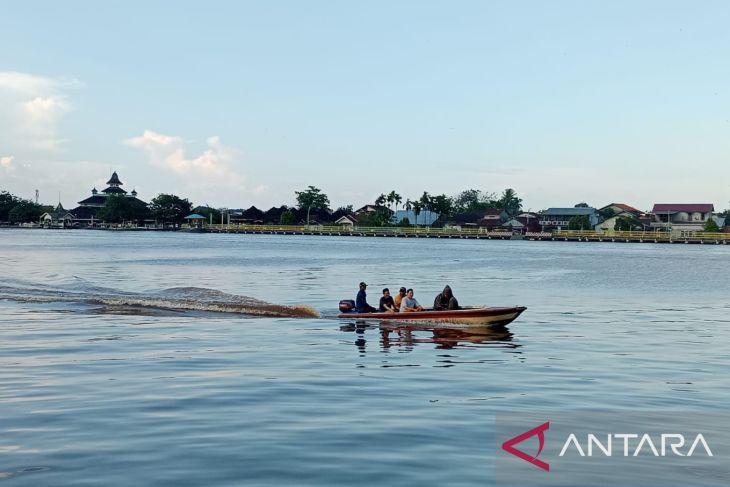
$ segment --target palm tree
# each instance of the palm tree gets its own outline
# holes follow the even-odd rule
[[[412,203],[410,199],[406,199],[406,204],[405,202],[404,209],[407,211],[405,212],[410,212],[412,209]]]
[[[522,206],[522,199],[518,197],[515,191],[511,188],[506,188],[501,197],[498,201],[498,205],[502,207],[510,216],[514,216],[518,214],[521,210]]]
[[[388,208],[390,209],[392,205],[394,202],[395,191],[391,191],[387,196]]]
[[[388,209],[390,214],[391,212],[391,219],[394,214],[392,211],[391,207],[394,202],[394,197],[395,193],[396,192],[392,191],[387,195]]]
[[[415,201],[411,203],[415,217],[415,221],[416,220],[415,224],[418,225],[418,217],[421,212],[421,210],[423,206],[420,201]]]
[[[420,201],[421,204],[423,209],[427,210],[429,213],[429,221],[430,219],[430,214],[432,206],[432,201],[431,197],[428,192],[424,191],[423,195],[421,196]]]
[[[402,198],[401,195],[398,194],[393,191],[395,206],[395,210],[397,214],[398,205],[402,202]]]
[[[378,206],[383,206],[386,201],[386,196],[383,194],[381,194],[375,201],[375,205]]]

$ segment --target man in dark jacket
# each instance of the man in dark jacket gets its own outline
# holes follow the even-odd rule
[[[367,303],[367,296],[366,292],[367,284],[364,282],[360,282],[359,287],[359,291],[356,298],[356,309],[358,313],[368,313],[375,312],[378,310]]]
[[[435,297],[433,309],[436,310],[458,310],[459,308],[458,300],[454,296],[450,287],[447,284],[442,292]]]

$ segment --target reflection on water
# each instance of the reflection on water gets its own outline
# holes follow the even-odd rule
[[[0,478],[10,478],[7,485],[145,485],[470,486],[494,484],[494,418],[497,411],[544,411],[574,408],[726,410],[730,397],[726,370],[730,368],[727,300],[730,246],[682,246],[414,239],[370,239],[193,234],[38,231],[0,231]],[[334,318],[340,297],[354,297],[361,279],[377,289],[407,282],[426,303],[449,283],[463,304],[494,306],[524,304],[531,313],[501,329],[412,324],[346,324]],[[319,318],[302,318],[286,309],[255,318],[244,313],[274,302],[289,308],[303,302],[322,312]]]
[[[522,346],[512,342],[513,335],[506,326],[495,327],[470,325],[461,327],[451,324],[447,326],[436,324],[409,324],[385,322],[378,324],[373,324],[363,321],[356,321],[339,327],[342,332],[355,333],[355,345],[362,354],[366,353],[368,344],[367,335],[371,335],[373,341],[377,336],[379,351],[386,351],[394,347],[404,351],[412,351],[415,346],[421,344],[432,344],[438,349],[451,349],[459,347],[487,344],[501,346],[507,348],[517,348]]]

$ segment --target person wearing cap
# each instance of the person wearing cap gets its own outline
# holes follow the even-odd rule
[[[394,296],[394,303],[397,310],[400,310],[402,299],[406,296],[407,290],[404,286],[399,289],[399,293]]]
[[[358,313],[368,313],[375,312],[378,310],[367,303],[367,296],[366,292],[367,284],[364,282],[360,282],[359,286],[359,290],[357,294],[356,301],[356,309]]]

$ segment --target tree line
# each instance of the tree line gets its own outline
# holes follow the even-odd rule
[[[96,219],[109,223],[135,222],[139,224],[152,219],[165,223],[179,224],[185,222],[184,217],[190,214],[193,209],[189,200],[168,194],[160,194],[147,205],[136,198],[132,198],[122,195],[114,195],[108,196],[104,206],[97,211]],[[31,222],[38,222],[43,213],[55,211],[53,206],[40,204],[16,196],[6,191],[0,191],[0,222],[7,222],[13,224]]]
[[[382,226],[391,224],[392,216],[399,209],[414,212],[415,222],[397,222],[401,224],[421,224],[427,221],[426,215],[436,213],[445,218],[466,212],[494,208],[504,208],[511,216],[521,212],[522,202],[513,189],[507,189],[500,195],[475,189],[469,189],[452,196],[432,195],[425,191],[417,198],[405,198],[394,190],[382,194],[374,200],[375,211],[361,215],[358,223],[368,226]],[[123,195],[108,195],[104,206],[98,210],[95,219],[109,223],[136,222],[141,224],[145,221],[154,220],[161,223],[178,224],[184,223],[184,218],[192,213],[197,213],[214,222],[220,222],[227,210],[214,208],[209,205],[194,206],[190,200],[173,194],[160,194],[148,204]],[[309,221],[313,218],[319,222],[332,222],[342,217],[353,213],[353,204],[331,209],[329,197],[316,186],[309,186],[294,193],[296,202],[294,206],[282,205],[265,211],[252,207],[245,211],[247,219],[269,223],[292,224]],[[38,221],[42,213],[54,211],[52,206],[42,205],[14,196],[4,190],[0,195],[0,221],[15,223]],[[422,214],[424,219],[419,221]]]
[[[394,223],[398,225],[420,224],[431,220],[430,214],[437,213],[442,220],[457,215],[481,210],[498,208],[503,209],[512,217],[522,212],[522,200],[513,189],[508,188],[500,195],[475,189],[464,190],[453,196],[447,196],[446,194],[432,195],[425,191],[417,198],[404,198],[394,190],[379,195],[374,202],[375,210],[359,216],[358,223],[364,226],[384,226],[392,224],[392,215],[397,213],[399,208],[413,213],[415,221],[411,222],[406,219]],[[329,211],[329,198],[320,189],[310,185],[307,189],[295,192],[298,208],[303,208]],[[340,207],[338,211],[348,208],[352,211],[352,206]],[[419,220],[420,215],[424,215],[423,221]]]
[[[41,215],[46,212],[53,210],[53,207],[39,204],[27,199],[23,199],[11,194],[6,191],[0,191],[0,222],[8,222],[13,224],[38,221]]]
[[[405,198],[394,190],[379,195],[374,202],[374,211],[364,212],[356,217],[360,226],[421,225],[431,221],[430,214],[439,214],[436,225],[458,215],[466,215],[489,209],[502,209],[512,218],[522,212],[522,200],[512,188],[507,188],[500,194],[470,188],[450,196],[445,194],[433,195],[425,191],[419,197]],[[177,226],[185,222],[185,217],[194,212],[215,223],[227,221],[229,210],[203,205],[194,206],[190,200],[173,194],[160,194],[147,204],[137,199],[121,195],[111,195],[107,197],[105,205],[98,210],[95,219],[108,223],[136,222],[139,226],[149,221]],[[310,185],[305,189],[294,192],[296,204],[292,206],[283,205],[264,211],[253,206],[243,212],[242,219],[272,224],[291,225],[313,221],[321,223],[331,223],[344,216],[353,216],[353,205],[341,206],[333,210],[329,198],[321,189]],[[0,191],[0,222],[18,223],[38,221],[43,213],[53,211],[53,207],[17,197],[6,191]],[[643,230],[643,224],[633,216],[618,217],[614,230]],[[569,223],[569,229],[590,230],[591,226],[588,216],[574,216]],[[414,219],[413,223],[406,218],[394,223],[392,216],[400,209],[412,212]],[[705,231],[720,231],[716,223],[711,219],[706,223]],[[609,208],[599,213],[605,220],[615,215]],[[580,202],[574,207],[590,207],[586,202]],[[725,210],[719,216],[730,217],[730,210]]]

